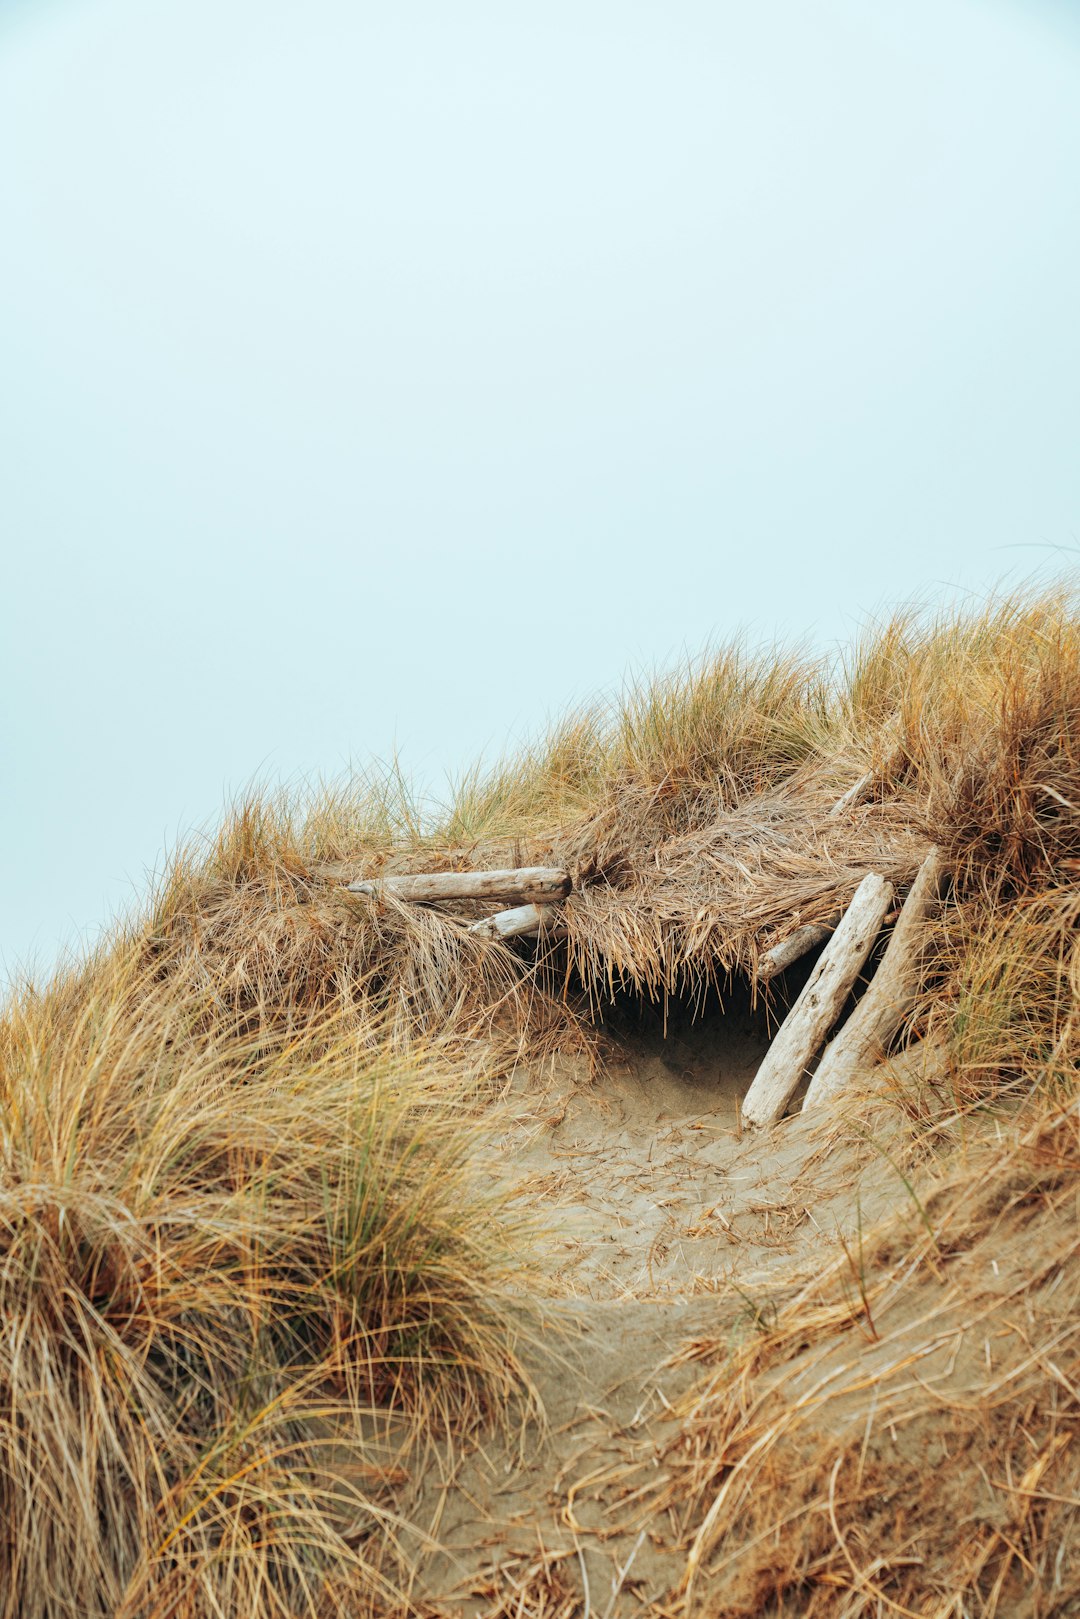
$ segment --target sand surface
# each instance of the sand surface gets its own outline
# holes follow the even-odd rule
[[[695,1335],[734,1339],[754,1330],[802,1275],[835,1257],[839,1231],[853,1236],[906,1195],[889,1159],[828,1121],[797,1113],[772,1130],[751,1135],[740,1128],[738,1106],[769,1043],[765,1019],[736,1003],[721,1017],[694,1022],[684,1010],[664,1021],[659,1013],[616,1019],[600,1072],[565,1060],[515,1073],[498,1105],[496,1149],[484,1174],[543,1222],[542,1259],[552,1298],[543,1306],[545,1327],[523,1355],[547,1414],[521,1445],[489,1435],[453,1466],[433,1452],[415,1480],[414,1519],[442,1544],[438,1554],[416,1547],[419,1589],[440,1611],[509,1616],[522,1590],[549,1589],[551,1614],[582,1614],[587,1581],[590,1613],[605,1619],[647,1611],[680,1576],[683,1526],[666,1520],[639,1522],[632,1507],[645,1470],[659,1468],[676,1430],[670,1406],[702,1370],[691,1358]]]

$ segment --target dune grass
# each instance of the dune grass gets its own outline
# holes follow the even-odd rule
[[[938,1087],[892,1092],[911,1131],[907,1152],[923,1158],[908,1208],[850,1246],[780,1305],[756,1312],[756,1331],[699,1338],[692,1348],[711,1368],[684,1404],[663,1487],[648,1498],[650,1511],[674,1514],[683,1527],[687,1570],[669,1605],[671,1613],[710,1611],[718,1590],[729,1615],[861,1615],[1070,1614],[1080,1598],[1080,1322],[1078,1208],[1080,1189],[1080,897],[1080,625],[1066,593],[1009,601],[957,620],[892,622],[852,660],[829,738],[833,755],[876,773],[867,816],[896,809],[944,849],[952,881],[947,902],[927,941],[926,979],[910,1032],[945,1051]]]
[[[782,780],[819,747],[831,724],[831,695],[825,663],[798,650],[779,647],[752,650],[740,639],[673,667],[629,680],[613,698],[577,709],[545,736],[488,770],[476,766],[451,786],[449,804],[434,818],[438,836],[448,842],[549,839],[590,817],[613,795],[629,799],[644,824],[658,807],[670,831],[698,824],[720,804],[729,807]]]
[[[1080,623],[1062,590],[944,616],[901,614],[836,661],[736,644],[583,708],[497,767],[467,771],[435,808],[392,767],[312,790],[248,794],[214,833],[178,851],[141,914],[85,961],[14,995],[0,1028],[0,1613],[19,1616],[391,1613],[403,1587],[392,1471],[364,1437],[390,1418],[415,1439],[530,1406],[515,1347],[521,1331],[526,1239],[471,1173],[486,1086],[519,1061],[590,1044],[589,1003],[621,983],[656,993],[752,966],[779,927],[829,915],[872,863],[903,884],[931,841],[945,850],[950,894],[927,942],[925,981],[907,1035],[941,1042],[949,1060],[936,1093],[905,1098],[908,1119],[941,1156],[953,1203],[934,1203],[945,1250],[958,1255],[995,1228],[985,1203],[956,1239],[974,1185],[998,1185],[1009,1209],[1060,1211],[1074,1194],[1080,832]],[[683,1599],[711,1563],[743,1559],[748,1603],[814,1602],[805,1612],[909,1611],[923,1600],[913,1562],[884,1566],[859,1550],[841,1489],[855,1441],[841,1435],[837,1475],[809,1418],[779,1428],[771,1394],[811,1346],[868,1319],[902,1359],[919,1330],[903,1300],[942,1284],[941,1257],[914,1227],[904,1255],[877,1238],[854,1299],[840,1268],[729,1366],[731,1385],[699,1393],[684,1414],[688,1463],[666,1505],[684,1516],[690,1559]],[[457,914],[347,895],[341,879],[387,870],[564,860],[576,877],[567,946],[544,958],[475,939]],[[996,1544],[979,1565],[934,1563],[942,1619],[976,1594],[989,1614],[1018,1568]],[[766,1572],[783,1470],[805,1444],[808,1538],[776,1578]],[[1054,1422],[1034,1439],[1057,1468],[1068,1423],[1054,1374],[1041,1371]],[[1030,1294],[1044,1360],[1075,1381],[1041,1312],[1045,1273]],[[973,1149],[963,1123],[978,1114],[1004,1121],[999,1147]],[[345,1429],[356,1436],[354,1466],[327,1473],[322,1452]],[[1001,1412],[991,1380],[965,1394],[979,1411]],[[957,1269],[949,1310],[962,1312],[975,1284]],[[831,806],[864,776],[867,788],[838,821]],[[1016,1534],[1050,1534],[1045,1502]],[[1026,1370],[1007,1397],[1037,1398]],[[868,1409],[840,1379],[864,1432]],[[1013,1447],[1027,1408],[1009,1406]],[[1015,1450],[1014,1484],[1035,1465]],[[753,1494],[753,1521],[732,1515]]]
[[[874,867],[904,885],[931,841],[943,848],[952,883],[951,925],[970,942],[995,910],[1075,881],[1080,855],[1076,785],[1080,702],[1080,635],[1071,596],[1059,590],[945,615],[898,614],[830,663],[781,647],[752,652],[739,642],[573,712],[548,735],[492,768],[466,770],[441,807],[415,793],[395,766],[315,790],[248,796],[212,837],[181,852],[161,884],[148,936],[230,1007],[276,1025],[344,1005],[365,1016],[389,1010],[400,1036],[459,1028],[475,1036],[513,1025],[526,1042],[560,1019],[523,976],[521,954],[479,949],[444,911],[367,905],[343,892],[342,877],[396,870],[565,862],[578,884],[567,911],[577,976],[605,984],[615,963],[621,979],[644,990],[692,988],[715,972],[753,972],[758,950],[794,917],[819,921],[847,902],[862,871]],[[873,786],[837,829],[828,817],[841,793],[868,773]],[[943,951],[944,978],[959,959],[951,946]]]
[[[8,1014],[0,1047],[0,1513],[4,1526],[0,1611],[15,1615],[325,1613],[336,1581],[343,1613],[370,1599],[388,1600],[394,1520],[374,1462],[366,1487],[324,1480],[319,1437],[335,1413],[356,1435],[358,1477],[364,1475],[363,1414],[397,1414],[408,1433],[432,1434],[527,1395],[515,1354],[515,1314],[504,1293],[511,1264],[520,1286],[521,1246],[474,1187],[461,1081],[436,1050],[390,1056],[386,1042],[317,1016],[297,1035],[227,1026],[208,995],[177,989],[160,959],[151,973],[130,947],[99,963],[83,982],[28,996]]]

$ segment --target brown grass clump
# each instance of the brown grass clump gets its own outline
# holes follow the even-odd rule
[[[515,1318],[501,1292],[509,1261],[507,1233],[473,1187],[458,1082],[435,1051],[406,1062],[326,1020],[290,1037],[235,1031],[212,1020],[210,1004],[123,949],[82,983],[26,999],[11,1010],[0,1043],[0,1471],[0,1612],[21,1616],[355,1612],[360,1599],[386,1599],[392,1584],[393,1516],[379,1458],[365,1466],[364,1428],[396,1414],[404,1434],[436,1431],[526,1393],[514,1352]],[[356,1484],[319,1468],[328,1423],[355,1434]]]
[[[852,726],[859,727],[863,714],[892,709],[892,787],[902,788],[945,853],[961,895],[980,893],[998,904],[1074,874],[1080,853],[1080,820],[1075,800],[1080,751],[1080,629],[1070,595],[1055,592],[1038,599],[1010,598],[979,612],[947,620],[888,627],[873,654],[876,669],[872,701],[865,696],[866,670],[853,687]]]
[[[980,905],[973,916],[958,909],[940,930],[954,964],[950,998],[933,1011],[932,1019],[948,1038],[950,1055],[949,1102],[962,1109],[1011,1098],[1015,1105],[1035,1097],[1049,1102],[1075,1095],[1077,1054],[1080,1049],[1080,962],[1077,950],[1080,896],[1076,888],[1050,889],[986,913]]]
[[[282,795],[250,798],[235,806],[207,849],[193,843],[177,855],[159,888],[149,922],[131,930],[148,972],[163,976],[206,1008],[212,1019],[256,1033],[289,1034],[327,1017],[342,1017],[352,1028],[405,1049],[414,1041],[457,1044],[459,1057],[483,1048],[484,1071],[507,1066],[526,1044],[538,1054],[551,1044],[580,1048],[588,1036],[567,1011],[544,994],[517,954],[479,939],[442,907],[421,908],[385,898],[377,902],[347,893],[347,878],[418,862],[437,869],[459,869],[469,862],[399,825],[399,842],[372,835],[352,794],[345,789],[337,798],[323,791],[312,805]],[[342,858],[343,845],[355,835],[352,859]]]

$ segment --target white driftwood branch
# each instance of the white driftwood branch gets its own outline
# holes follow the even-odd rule
[[[847,809],[856,805],[871,792],[877,773],[871,769],[858,779],[841,797],[833,806],[829,813],[830,818],[836,818],[843,814]]]
[[[476,872],[449,872],[391,876],[370,881],[359,881],[348,885],[349,892],[371,896],[388,894],[403,900],[419,902],[470,900],[487,900],[513,905],[558,901],[570,893],[571,879],[565,871],[555,868],[537,867]]]
[[[808,924],[797,929],[782,942],[774,946],[762,955],[756,976],[759,981],[768,981],[783,971],[829,937],[834,932],[843,914],[838,912],[828,922],[821,924]],[[893,910],[885,916],[883,925],[889,925],[898,919],[899,911]]]
[[[871,983],[855,1011],[825,1051],[803,1103],[804,1110],[832,1101],[881,1060],[914,1004],[918,992],[923,925],[937,904],[943,878],[943,866],[938,848],[931,848],[899,913],[899,919]]]
[[[904,748],[897,739],[902,725],[899,716],[894,716],[886,729],[886,736],[893,741],[892,749],[880,765],[865,772],[841,797],[833,806],[829,813],[830,818],[837,818],[850,808],[857,806],[869,795],[877,781],[886,780],[902,765],[905,755]]]
[[[766,981],[777,975],[830,936],[840,919],[839,915],[828,924],[808,924],[797,929],[784,940],[764,953],[757,970],[757,978],[761,981]]]
[[[542,933],[546,937],[560,937],[566,932],[559,912],[554,906],[529,904],[511,909],[504,910],[473,924],[468,928],[470,932],[484,938],[505,940]]]
[[[747,1123],[763,1126],[779,1119],[812,1060],[838,1016],[876,940],[893,895],[892,883],[872,872],[861,881],[844,916],[819,959],[807,983],[778,1032],[743,1101],[742,1116]]]

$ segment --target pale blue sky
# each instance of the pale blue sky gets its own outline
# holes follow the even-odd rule
[[[829,645],[883,605],[1056,568],[1080,543],[1080,3],[995,0],[571,0],[400,0],[0,0],[0,518],[6,581],[0,947],[9,969],[35,952],[43,965],[131,898],[166,847],[252,777],[328,773],[392,750],[429,782],[541,725],[567,702],[738,628]]]

